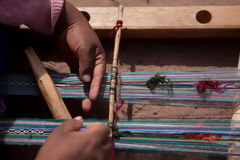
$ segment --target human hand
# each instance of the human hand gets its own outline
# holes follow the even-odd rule
[[[89,94],[89,98],[82,100],[82,106],[84,111],[89,111],[91,108],[91,102],[96,99],[99,91],[100,86],[105,70],[105,52],[102,46],[100,41],[95,33],[82,13],[69,3],[65,1],[63,8],[56,25],[55,30],[57,34],[59,45],[70,63],[70,66],[78,66],[79,64],[79,69],[80,79],[85,82],[91,82]],[[73,60],[72,56],[79,59],[77,60]]]
[[[53,131],[41,148],[37,155],[36,160],[107,160],[111,158],[111,148],[112,144],[109,138],[109,130],[105,124],[101,123],[95,123],[87,126],[86,131],[79,131],[83,124],[83,120],[79,116],[74,119],[68,120],[61,125]]]

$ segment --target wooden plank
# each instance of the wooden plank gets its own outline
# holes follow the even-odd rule
[[[174,37],[172,38],[210,37],[240,37],[240,6],[185,6],[181,7],[125,7],[123,15],[123,25],[122,36],[130,38],[167,38]],[[88,13],[90,17],[90,21],[89,22],[96,31],[100,37],[110,37],[111,30],[113,26],[114,26],[118,16],[118,7],[78,7],[79,11],[83,11]],[[202,19],[202,21],[197,20],[197,17]],[[210,21],[207,24],[208,17]],[[205,11],[199,13],[199,11]],[[200,23],[203,21],[205,23]]]

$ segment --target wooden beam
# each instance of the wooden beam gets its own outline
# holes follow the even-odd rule
[[[240,37],[240,6],[184,6],[182,7],[124,7],[123,20],[122,36],[129,38],[188,38],[197,37],[201,38],[210,37]],[[89,14],[90,20],[89,22],[96,31],[100,37],[110,37],[112,28],[115,24],[118,16],[118,7],[77,7],[79,10]]]

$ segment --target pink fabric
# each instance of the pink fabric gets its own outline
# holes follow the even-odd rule
[[[11,26],[18,26],[22,24],[26,25],[35,31],[46,35],[49,35],[53,33],[55,25],[60,14],[63,4],[64,0],[0,0],[0,23],[5,24]]]

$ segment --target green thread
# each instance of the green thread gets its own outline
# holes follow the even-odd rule
[[[164,84],[168,84],[172,91],[173,89],[173,85],[171,81],[169,80],[171,79],[166,79],[166,76],[160,76],[160,74],[158,73],[153,77],[151,77],[148,81],[147,79],[146,85],[150,90],[154,90],[155,88],[159,83]]]

